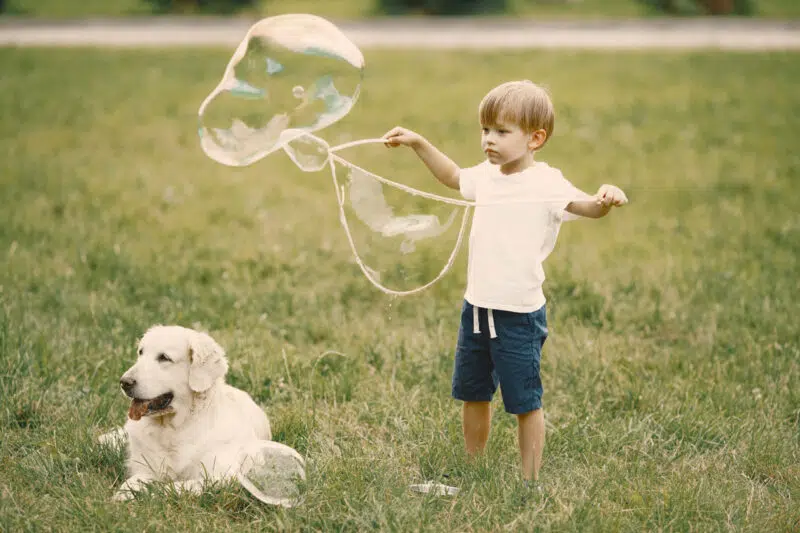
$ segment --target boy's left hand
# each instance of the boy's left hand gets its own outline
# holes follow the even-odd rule
[[[613,185],[605,184],[600,187],[595,195],[596,203],[603,206],[622,206],[628,203],[627,197],[623,191],[620,188]]]

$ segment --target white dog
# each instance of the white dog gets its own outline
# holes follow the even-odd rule
[[[247,393],[226,384],[224,380],[228,367],[224,349],[207,334],[178,326],[155,326],[147,331],[139,343],[137,362],[119,379],[123,391],[132,400],[124,430],[129,442],[127,468],[130,475],[115,495],[115,500],[127,500],[151,481],[172,482],[178,491],[201,491],[205,479],[213,481],[236,477],[251,454],[271,438],[270,423],[265,413]]]

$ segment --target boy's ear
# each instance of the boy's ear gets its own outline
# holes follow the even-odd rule
[[[547,138],[547,133],[545,129],[540,129],[535,131],[530,134],[530,139],[528,145],[530,150],[536,150],[543,145]]]

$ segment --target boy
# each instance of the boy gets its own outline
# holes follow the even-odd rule
[[[480,103],[481,146],[488,159],[475,167],[462,169],[419,134],[401,127],[394,128],[384,136],[387,146],[410,146],[439,181],[476,203],[469,244],[468,282],[461,317],[452,384],[452,396],[463,402],[462,423],[466,450],[470,457],[482,453],[488,439],[491,419],[490,401],[499,383],[505,410],[517,416],[523,481],[537,483],[543,451],[545,427],[541,401],[543,390],[539,373],[541,350],[547,336],[542,263],[553,249],[563,215],[596,218],[604,217],[612,207],[627,204],[624,192],[613,185],[602,185],[593,197],[577,189],[556,169],[534,159],[534,154],[553,136],[554,110],[548,92],[528,80],[505,83],[491,90]]]

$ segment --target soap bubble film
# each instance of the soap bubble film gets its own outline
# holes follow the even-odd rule
[[[241,469],[243,473],[236,476],[239,481],[246,490],[261,501],[268,504],[289,507],[297,505],[301,497],[301,487],[305,480],[305,462],[296,450],[281,443],[270,441],[262,441],[254,445],[254,449],[249,450],[248,457]]]
[[[311,15],[282,15],[263,19],[252,26],[228,63],[221,81],[202,103],[199,110],[199,132],[202,148],[209,157],[225,165],[246,166],[281,148],[295,136],[321,129],[339,120],[349,112],[357,100],[363,75],[364,61],[362,53],[338,28],[323,18]]]
[[[293,130],[286,130],[282,135],[286,138],[281,141],[283,149],[293,162],[302,170],[306,172],[315,172],[324,168],[328,163],[330,147],[326,141],[315,136],[301,131]]]
[[[404,183],[419,181],[407,166],[386,164],[372,164],[383,170],[379,176],[349,161],[351,157],[347,150],[336,151],[333,164],[342,218],[354,252],[361,262],[366,275],[382,287],[400,293],[414,291],[436,280],[448,264],[448,260],[456,251],[468,207],[409,193],[391,182]],[[383,161],[395,162],[403,152],[393,150],[389,153],[382,145],[374,144],[361,147],[362,151],[382,151]]]

